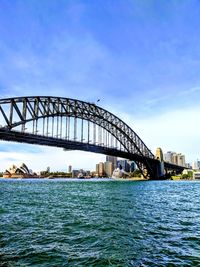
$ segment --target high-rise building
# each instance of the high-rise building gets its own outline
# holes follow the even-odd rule
[[[172,156],[174,153],[175,152],[168,151],[168,152],[164,154],[164,161],[171,163],[172,163]]]
[[[120,169],[122,169],[127,172],[130,172],[130,165],[127,160],[118,160],[117,163],[117,167]]]
[[[72,171],[72,166],[70,164],[68,167],[68,172],[71,173]]]
[[[109,161],[106,161],[104,164],[104,171],[106,176],[108,177],[112,177],[113,172],[114,168],[113,167],[113,163]]]
[[[185,159],[185,155],[179,154],[177,154],[177,165],[185,167],[186,166]]]
[[[192,165],[192,169],[195,170],[199,170],[200,168],[200,161],[197,160],[193,162]]]
[[[113,164],[113,168],[116,169],[117,167],[117,157],[111,156],[106,156],[106,162],[112,162]]]
[[[156,159],[161,160],[159,161],[163,161],[163,153],[161,148],[157,148],[156,151]]]
[[[165,155],[164,153],[164,160],[167,162],[177,165],[185,167],[186,165],[185,159],[185,155],[182,155],[184,154],[169,151],[169,153],[168,151]]]
[[[170,163],[177,165],[178,165],[178,155],[175,153],[173,153],[172,156],[172,162]]]
[[[99,175],[99,164],[96,164],[96,174]]]
[[[172,156],[172,162],[170,163],[177,165],[185,167],[186,166],[185,159],[185,155],[181,154],[182,153],[176,154],[178,153],[173,153]]]
[[[132,161],[128,164],[130,164],[130,172],[134,172],[135,168],[136,170],[136,165],[134,161]]]
[[[99,177],[105,176],[104,175],[104,164],[105,163],[101,162],[99,164],[99,174],[98,172]]]

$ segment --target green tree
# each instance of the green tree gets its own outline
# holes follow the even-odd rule
[[[140,170],[136,169],[133,173],[133,176],[136,177],[141,177],[142,174]]]
[[[181,177],[181,179],[188,179],[189,177],[189,175],[187,174],[182,174]]]

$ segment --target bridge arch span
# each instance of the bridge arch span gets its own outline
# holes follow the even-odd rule
[[[147,172],[150,176],[155,174],[151,163],[154,161],[154,156],[138,135],[122,120],[110,112],[94,104],[75,99],[61,97],[45,96],[30,96],[28,97],[20,97],[0,99],[0,117],[1,121],[0,132],[0,138],[6,140],[13,140],[13,135],[18,136],[15,141],[17,141],[24,136],[23,142],[29,142],[31,138],[41,137],[44,141],[40,144],[47,144],[48,139],[53,138],[55,142],[60,142],[59,139],[66,143],[65,148],[70,147],[72,140],[70,140],[69,136],[72,131],[72,127],[70,131],[70,118],[73,118],[73,127],[74,135],[73,141],[74,149],[78,149],[102,153],[108,151],[104,154],[113,154],[126,157],[136,161],[137,165],[141,170],[143,169],[142,165],[146,167]],[[86,131],[89,139],[87,141],[77,140],[77,130],[79,126],[82,138]],[[57,136],[53,135],[52,131],[55,131],[54,127],[57,127]],[[106,135],[111,144],[109,148],[106,142]],[[99,139],[101,143],[96,142],[96,135],[99,135]],[[84,131],[84,125],[88,122],[88,128]],[[91,143],[90,138],[91,134],[93,134],[93,140]],[[30,124],[32,124],[31,130],[27,131],[28,125],[30,130]],[[60,133],[65,130],[65,137]],[[93,127],[93,133],[91,133],[91,127]],[[112,143],[112,138],[114,138],[114,143]],[[10,139],[5,136],[11,136]],[[94,128],[98,126],[98,130]]]

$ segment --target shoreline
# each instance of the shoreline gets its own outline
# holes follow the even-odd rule
[[[131,177],[129,178],[112,178],[110,179],[121,181],[146,181],[148,180],[140,177]]]

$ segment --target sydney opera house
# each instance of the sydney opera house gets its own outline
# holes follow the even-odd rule
[[[8,169],[4,172],[3,177],[6,178],[37,178],[38,176],[29,169],[28,168],[23,162],[21,165],[22,166],[17,167],[16,165],[13,165]]]

